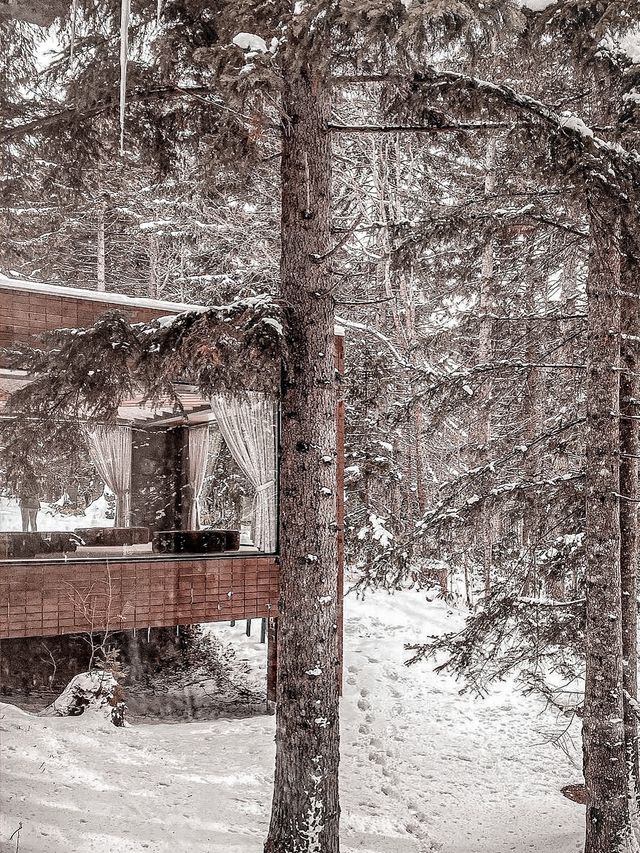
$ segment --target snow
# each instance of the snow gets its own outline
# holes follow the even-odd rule
[[[580,850],[585,809],[561,797],[560,787],[581,777],[565,754],[546,743],[541,731],[555,722],[534,700],[521,697],[510,683],[499,685],[486,701],[460,692],[462,685],[449,676],[435,674],[427,663],[406,669],[404,644],[462,626],[462,616],[438,600],[428,604],[418,593],[407,592],[390,597],[380,592],[360,601],[349,595],[346,600],[345,680],[342,704],[342,853],[428,853],[438,845],[441,853],[571,853]],[[260,853],[268,824],[274,754],[274,718],[270,716],[116,728],[97,714],[71,718],[37,718],[8,705],[0,705],[0,734],[3,752],[0,821],[0,849],[15,850],[7,841],[21,823],[20,853],[171,853]],[[234,642],[263,675],[265,648],[224,623],[210,627],[211,632]]]
[[[116,695],[118,688],[118,683],[111,673],[98,670],[77,674],[66,687],[61,695],[56,698],[53,703],[41,712],[41,716],[73,716],[78,714],[78,708],[85,707],[84,713],[94,714],[98,713],[101,718],[111,721],[114,708],[111,702],[117,703]]]
[[[272,326],[276,331],[278,335],[282,337],[284,334],[283,326],[279,321],[273,318],[265,318],[263,322],[267,324]]]
[[[620,39],[620,49],[633,64],[640,64],[640,26],[635,26]]]
[[[594,131],[586,125],[582,119],[569,112],[563,112],[560,117],[560,124],[562,127],[575,132],[585,137],[594,138]]]
[[[233,38],[232,43],[243,50],[262,53],[267,53],[268,49],[266,43],[263,38],[254,34],[241,32]]]
[[[205,310],[204,306],[185,304],[146,298],[135,298],[116,293],[77,288],[11,278],[0,274],[0,289],[13,289],[35,293],[41,293],[69,298],[82,299],[126,306],[130,308],[136,307],[167,311],[182,311]]]
[[[523,0],[520,5],[533,11],[541,11],[554,4],[558,0]]]
[[[640,64],[640,26],[636,25],[632,25],[627,31],[620,34],[614,34],[609,32],[604,34],[598,46],[599,50],[597,55],[604,56],[616,62],[622,59],[633,64]]]
[[[37,515],[37,530],[43,532],[66,531],[70,532],[78,528],[99,527],[109,527],[114,525],[114,519],[107,516],[110,507],[106,497],[102,495],[94,501],[84,510],[84,514],[62,514],[57,511],[56,504],[42,502]],[[21,531],[21,514],[17,499],[4,496],[0,496],[0,531]]]

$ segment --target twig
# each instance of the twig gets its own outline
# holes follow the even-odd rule
[[[405,360],[391,341],[387,337],[377,330],[363,324],[352,321],[336,316],[335,319],[338,324],[350,329],[372,335],[385,344],[390,350],[400,365],[405,368],[410,368],[409,363]]]
[[[21,820],[18,827],[11,835],[9,840],[12,840],[16,835],[16,853],[19,853],[20,832],[23,827]]]
[[[333,255],[344,245],[357,229],[363,218],[363,214],[361,212],[356,219],[353,224],[333,247],[323,254],[312,254],[311,257],[312,261],[316,263],[320,263],[331,257]]]
[[[336,304],[340,305],[353,306],[362,305],[377,304],[391,301],[391,300],[395,299],[395,296],[387,296],[368,300],[351,301],[345,300],[336,300]]]

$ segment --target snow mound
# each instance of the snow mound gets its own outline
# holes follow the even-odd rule
[[[56,700],[41,712],[40,716],[76,717],[88,712],[95,712],[119,727],[124,725],[124,705],[122,693],[117,681],[111,673],[101,670],[93,670],[75,676]]]

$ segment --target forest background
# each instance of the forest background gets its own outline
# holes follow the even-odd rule
[[[437,650],[479,692],[509,672],[567,712],[602,727],[624,718],[627,758],[637,780],[636,681],[638,442],[637,426],[638,250],[637,63],[640,59],[637,3],[572,1],[521,8],[506,3],[467,5],[393,3],[297,4],[280,38],[307,48],[304,32],[338,33],[331,58],[320,35],[310,64],[312,83],[327,85],[325,129],[331,139],[331,248],[322,256],[337,321],[347,328],[347,557],[357,587],[433,587],[471,608],[464,632],[412,650],[416,660]],[[122,79],[121,6],[73,7],[73,17],[54,31],[10,18],[3,23],[6,59],[0,80],[3,164],[0,267],[9,275],[185,302],[216,304],[264,292],[280,295],[280,106],[273,94],[278,38],[261,3],[234,9],[235,38],[223,9],[222,25],[197,3],[167,2],[158,18],[147,8],[132,9],[125,101],[119,95]],[[617,740],[594,735],[585,722],[594,802],[625,786],[624,778],[596,780]],[[589,673],[608,678],[589,694]],[[614,836],[628,817],[611,814]],[[587,660],[587,704],[581,701]]]

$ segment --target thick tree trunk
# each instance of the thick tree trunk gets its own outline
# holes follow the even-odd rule
[[[587,287],[588,310],[587,376],[586,522],[587,575],[586,580],[586,672],[583,729],[584,766],[587,795],[585,853],[621,853],[632,849],[628,799],[623,717],[622,661],[622,619],[620,563],[619,470],[619,439],[618,418],[614,416],[619,402],[620,255],[617,240],[617,221],[613,215],[598,210],[591,220],[591,241]]]
[[[273,803],[266,853],[302,852],[339,853],[339,809],[338,786],[339,739],[337,601],[336,470],[336,416],[337,386],[334,352],[334,310],[325,263],[321,259],[329,248],[331,175],[330,138],[327,130],[330,108],[328,91],[309,66],[285,71],[283,101],[284,115],[281,168],[282,188],[282,220],[281,294],[288,313],[289,359],[283,386],[280,491],[281,531],[281,592],[278,631],[278,675],[276,719],[276,759]]]
[[[638,612],[637,603],[637,573],[639,550],[638,523],[639,474],[638,457],[640,453],[640,422],[634,418],[639,414],[637,402],[640,398],[639,364],[637,355],[638,339],[640,332],[640,300],[636,297],[622,297],[621,316],[621,361],[622,369],[620,383],[620,492],[622,496],[620,503],[622,610],[623,682],[625,694],[624,709],[625,740],[627,761],[631,776],[632,789],[637,797],[640,791],[637,717],[629,699],[637,701]],[[622,292],[640,294],[638,283],[639,267],[628,254],[622,257]]]

